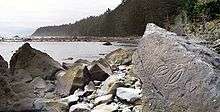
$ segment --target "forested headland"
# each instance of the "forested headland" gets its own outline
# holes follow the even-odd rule
[[[31,36],[95,36],[99,37],[108,36],[114,37],[115,36],[142,36],[144,32],[147,23],[154,23],[160,26],[169,30],[172,25],[176,24],[176,18],[179,14],[184,13],[187,19],[187,23],[209,21],[219,18],[220,10],[220,0],[123,0],[121,4],[117,8],[113,10],[107,9],[106,12],[101,15],[97,16],[91,16],[76,22],[57,26],[49,26],[38,28]]]

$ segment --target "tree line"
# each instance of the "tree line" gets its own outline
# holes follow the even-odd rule
[[[174,24],[174,18],[181,10],[185,10],[189,19],[193,21],[197,17],[202,13],[208,15],[210,19],[216,18],[219,13],[219,0],[204,5],[198,4],[198,0],[122,0],[122,2],[117,8],[113,10],[107,9],[106,12],[98,16],[91,16],[76,22],[72,24],[68,24],[57,26],[52,26],[42,27],[38,29],[34,32],[33,36],[100,36],[98,37],[107,36],[140,36],[144,34],[145,27],[147,23],[154,23],[162,27],[169,29],[169,25]]]

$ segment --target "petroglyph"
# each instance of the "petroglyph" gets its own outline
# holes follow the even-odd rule
[[[173,84],[177,82],[177,81],[181,79],[180,78],[184,73],[185,69],[183,68],[179,68],[181,69],[177,69],[174,73],[170,75],[168,80],[168,84]]]
[[[215,58],[220,58],[220,56],[207,48],[203,46],[198,45],[195,43],[177,36],[165,30],[161,31],[161,29],[155,25],[151,24],[146,27],[146,31],[151,31],[150,33],[146,32],[142,39],[140,41],[137,51],[137,56],[133,58],[134,63],[138,62],[142,62],[135,65],[135,70],[136,74],[140,77],[143,83],[143,94],[149,104],[151,108],[145,107],[145,110],[149,110],[149,112],[154,112],[159,110],[166,112],[173,112],[182,110],[184,106],[184,112],[220,112],[220,100],[216,100],[213,103],[212,99],[216,99],[220,98],[220,92],[217,88],[217,83],[209,84],[210,78],[213,77],[219,77],[215,78],[215,82],[220,82],[220,70],[213,63],[215,60]]]
[[[169,71],[169,67],[165,65],[160,65],[162,66],[159,66],[154,74],[156,76],[160,77],[166,75]]]

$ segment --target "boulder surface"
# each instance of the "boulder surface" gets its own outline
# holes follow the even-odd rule
[[[90,79],[90,75],[89,71],[85,65],[81,64],[76,64],[73,66],[65,72],[61,73],[56,76],[57,82],[57,89],[59,94],[63,96],[66,96],[72,93],[79,88],[83,88],[86,84],[88,84],[91,78]]]
[[[143,37],[138,45],[137,51],[133,54],[133,59],[135,66],[134,71],[140,78],[143,83],[143,98],[145,102],[144,111],[155,112],[155,111],[168,112],[220,112],[220,70],[218,69],[220,65],[220,56],[206,47],[197,44],[189,40],[184,39],[176,35],[175,33],[169,32],[153,24],[148,24],[145,33]]]
[[[8,68],[8,64],[0,54],[0,74],[5,74]]]
[[[133,53],[126,50],[120,48],[106,55],[105,59],[109,62],[110,65],[119,65],[130,64],[132,60],[131,54]]]
[[[12,74],[13,75],[21,73],[23,75],[29,75],[33,78],[40,76],[41,77],[44,79],[49,79],[54,78],[55,73],[61,69],[62,69],[61,65],[56,61],[51,58],[48,54],[42,52],[31,47],[29,43],[25,43],[22,47],[20,47],[12,57],[10,61],[10,71]]]

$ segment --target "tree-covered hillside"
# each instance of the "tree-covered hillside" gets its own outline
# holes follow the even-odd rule
[[[179,0],[123,0],[121,4],[115,9],[111,11],[109,8],[105,13],[101,15],[96,17],[92,16],[76,22],[77,23],[58,26],[54,26],[42,27],[36,30],[33,36],[133,36],[142,35],[145,29],[145,25],[150,22],[156,23],[157,24],[163,27],[170,26],[168,25],[172,23],[172,19],[177,12],[177,6],[178,8],[177,1]]]
[[[36,30],[33,36],[101,36],[99,37],[106,36],[142,36],[144,32],[147,23],[154,23],[169,30],[172,25],[176,23],[176,18],[180,13],[184,12],[187,23],[201,22],[206,23],[203,21],[210,21],[219,18],[220,10],[220,0],[122,0],[122,2],[116,9],[112,10],[108,9],[105,13],[99,16],[93,16],[80,20],[73,24],[69,24],[58,26],[53,26],[43,27]]]

